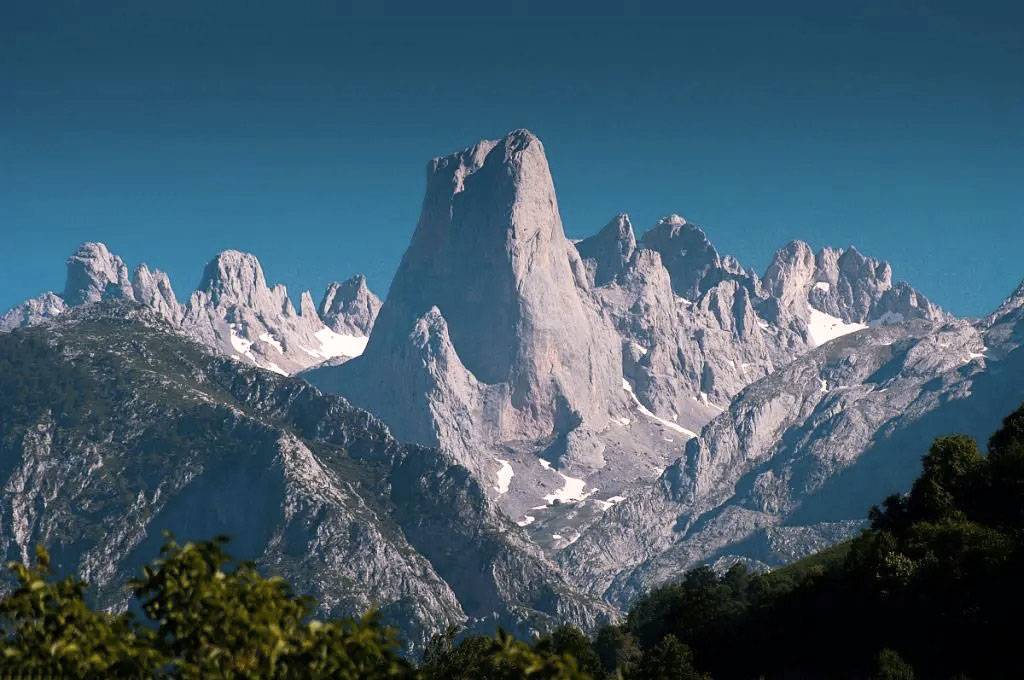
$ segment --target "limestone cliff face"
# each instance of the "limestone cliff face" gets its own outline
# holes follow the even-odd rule
[[[806,319],[810,307],[846,322],[884,324],[920,319],[939,322],[949,320],[950,316],[905,282],[893,283],[891,264],[863,255],[854,246],[844,249],[824,248],[815,254],[807,243],[794,241],[776,253],[764,277],[765,287],[787,316]]]
[[[200,285],[185,304],[179,303],[167,274],[141,264],[130,277],[127,266],[102,243],[89,243],[82,244],[68,260],[64,294],[48,293],[20,304],[0,317],[0,332],[42,323],[71,309],[112,299],[133,301],[149,308],[186,335],[225,355],[283,374],[291,374],[325,362],[339,363],[361,353],[380,305],[361,275],[329,287],[323,302],[323,319],[315,308],[308,292],[301,294],[300,310],[296,311],[283,285],[269,286],[259,261],[251,254],[230,250],[218,254],[205,268]]]
[[[326,326],[338,334],[368,337],[372,329],[381,306],[381,300],[369,289],[365,276],[360,274],[340,283],[332,281],[325,292],[318,309],[319,314]]]
[[[381,310],[364,355],[340,367],[315,372],[309,376],[317,384],[333,386],[352,401],[378,413],[401,436],[432,442],[447,437],[442,423],[452,421],[456,412],[471,415],[471,427],[482,440],[501,441],[546,437],[584,422],[591,428],[604,428],[612,401],[620,398],[621,364],[618,340],[588,295],[581,259],[565,238],[542,142],[522,129],[496,141],[484,141],[461,152],[433,160],[427,168],[427,188],[420,220]],[[458,378],[446,385],[447,374],[435,373],[423,393],[398,399],[395,386],[406,374],[395,358],[408,355],[410,342],[425,318],[437,329],[443,318],[445,354],[459,365]],[[413,425],[427,409],[437,425],[432,435]]]

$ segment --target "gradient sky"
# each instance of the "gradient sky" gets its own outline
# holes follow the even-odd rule
[[[781,14],[761,17],[739,2],[715,9],[719,16],[564,18],[530,15],[549,3],[508,2],[506,18],[365,17],[371,3],[5,2],[0,20],[0,309],[63,283],[63,261],[82,240],[103,240],[131,266],[143,261],[169,272],[180,300],[189,296],[206,261],[225,247],[247,250],[260,257],[270,281],[286,283],[293,298],[309,287],[317,300],[328,282],[362,271],[383,296],[418,218],[427,160],[522,126],[535,131],[547,148],[568,236],[584,237],[624,210],[642,232],[662,214],[677,212],[704,227],[719,249],[762,271],[774,250],[796,237],[817,246],[854,244],[863,252],[890,260],[896,273],[956,314],[987,313],[1024,278],[1024,26],[1020,14],[970,2],[970,15],[948,9],[965,3],[846,3],[843,12],[824,14],[817,3],[773,7]],[[614,3],[587,3],[593,11],[625,13]]]

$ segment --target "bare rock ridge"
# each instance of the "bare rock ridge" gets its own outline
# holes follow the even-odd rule
[[[643,247],[659,252],[673,282],[673,289],[678,296],[694,301],[713,286],[725,280],[737,280],[750,288],[751,292],[758,293],[759,283],[756,274],[744,270],[734,258],[721,256],[700,227],[688,222],[681,216],[674,214],[661,219],[657,224],[645,233],[641,242]]]
[[[607,284],[622,272],[631,259],[637,247],[634,231],[628,215],[623,213],[618,215],[595,235],[576,243],[576,249],[584,260],[590,284],[599,286]]]
[[[330,298],[327,320],[321,319],[308,292],[302,293],[300,309],[296,311],[283,285],[268,286],[262,267],[254,255],[231,250],[219,254],[205,267],[199,288],[184,305],[179,303],[167,274],[142,264],[130,276],[128,267],[102,243],[85,243],[67,260],[67,280],[62,296],[51,292],[18,305],[0,317],[0,332],[48,321],[75,307],[112,299],[129,300],[152,310],[186,335],[225,355],[286,375],[328,361],[339,362],[360,354],[374,322],[379,301],[366,285],[365,278],[357,276],[342,284],[331,284],[324,299]]]
[[[355,403],[379,414],[401,438],[458,449],[466,433],[449,431],[447,425],[467,416],[473,441],[504,441],[543,438],[583,423],[598,429],[605,427],[613,400],[620,399],[621,365],[618,340],[589,297],[581,260],[565,237],[543,146],[533,134],[520,129],[497,141],[484,141],[460,152],[430,161],[421,217],[379,315],[365,353],[355,360],[308,374],[315,383],[335,388]],[[402,398],[406,368],[398,358],[431,348],[422,389]],[[427,412],[434,423],[432,433],[423,424]]]
[[[951,317],[904,282],[893,284],[890,263],[864,256],[854,247],[843,249],[825,248],[815,254],[805,242],[794,241],[776,253],[764,277],[764,283],[770,294],[779,301],[779,307],[798,317],[803,317],[808,306],[849,323],[894,323],[914,319],[942,321]]]
[[[627,217],[621,214],[599,233],[576,244],[592,282],[595,294],[623,337],[625,377],[632,382],[639,399],[660,416],[680,420],[693,430],[709,420],[709,413],[691,402],[725,404],[746,385],[785,365],[810,348],[867,326],[919,319],[942,321],[952,318],[904,282],[893,284],[890,264],[861,255],[856,249],[824,249],[815,254],[807,244],[796,240],[777,252],[763,278],[730,256],[721,256],[701,228],[674,214],[664,218],[637,240]],[[646,253],[658,253],[657,263]]]
[[[368,287],[365,276],[360,274],[340,283],[334,282],[329,285],[318,308],[320,317],[327,326],[336,333],[368,337],[378,315],[382,302]]]
[[[105,244],[86,242],[67,260],[67,279],[63,297],[67,305],[74,306],[98,301],[107,296],[133,298],[128,269],[120,258],[110,253]]]
[[[56,317],[66,311],[67,306],[63,298],[52,292],[47,292],[37,297],[32,298],[13,307],[0,317],[0,332],[9,332],[14,329],[38,324]]]
[[[882,325],[824,344],[743,390],[722,414],[686,445],[682,455],[661,477],[612,509],[558,557],[578,585],[621,605],[685,568],[700,563],[742,561],[770,567],[796,559],[852,534],[863,525],[864,509],[891,493],[905,490],[919,471],[921,452],[934,437],[960,431],[983,440],[995,429],[1007,405],[1024,401],[1024,321],[1011,314],[994,323],[959,320],[938,322],[920,319],[896,325]]]

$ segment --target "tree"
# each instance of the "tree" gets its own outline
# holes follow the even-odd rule
[[[662,639],[653,649],[644,654],[641,660],[632,668],[628,669],[625,673],[627,680],[710,680],[710,676],[698,672],[693,665],[693,654],[690,648],[673,635],[669,634]]]
[[[580,670],[592,676],[599,676],[602,672],[602,663],[589,638],[581,631],[575,627],[566,625],[558,628],[548,635],[541,637],[534,645],[534,649],[537,653],[559,655],[570,657],[575,660]]]
[[[8,566],[18,581],[17,588],[0,601],[0,650],[0,675],[93,678],[152,676],[165,662],[165,657],[154,645],[152,631],[136,626],[130,616],[108,614],[90,609],[84,599],[86,584],[78,579],[51,580],[49,555],[41,547],[36,550],[36,566],[12,563]]]
[[[466,638],[458,644],[454,644],[455,630],[450,628],[446,633],[435,637],[428,647],[421,670],[424,678],[428,680],[475,680],[482,677],[491,680],[520,680],[524,678],[540,680],[589,680],[591,676],[580,669],[574,658],[566,653],[559,653],[550,649],[550,641],[541,649],[534,649],[500,629],[494,637],[473,636]]]
[[[220,536],[212,541],[179,545],[170,538],[161,550],[161,559],[144,569],[143,577],[131,583],[146,615],[157,624],[156,645],[167,659],[172,674],[188,678],[219,677],[286,678],[392,678],[410,675],[410,667],[396,655],[397,641],[392,630],[382,627],[373,613],[360,620],[325,621],[309,620],[313,603],[309,598],[296,597],[281,578],[263,578],[249,562],[227,569],[231,560],[222,547],[227,539]]]
[[[872,675],[872,680],[914,680],[915,675],[912,667],[896,652],[890,649],[883,649],[876,658],[875,665]]]

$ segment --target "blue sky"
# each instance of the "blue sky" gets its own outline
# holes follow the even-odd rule
[[[362,271],[382,296],[417,221],[427,159],[526,126],[545,141],[568,235],[587,236],[623,210],[641,231],[673,211],[703,225],[719,249],[762,271],[774,250],[797,237],[817,246],[850,244],[892,262],[896,273],[957,314],[983,314],[1024,279],[1024,83],[1024,23],[1008,10],[973,2],[969,14],[955,12],[953,3],[847,3],[841,13],[778,3],[773,17],[734,3],[718,15],[655,17],[531,17],[540,3],[507,3],[514,17],[368,17],[365,3],[163,3],[160,9],[138,9],[136,3],[48,3],[5,5],[0,43],[0,309],[63,283],[63,260],[84,240],[103,240],[132,266],[143,261],[169,272],[180,300],[189,296],[207,259],[226,247],[258,254],[270,280],[286,283],[294,299],[307,287],[317,299],[328,282]],[[621,4],[596,8],[624,14]]]

